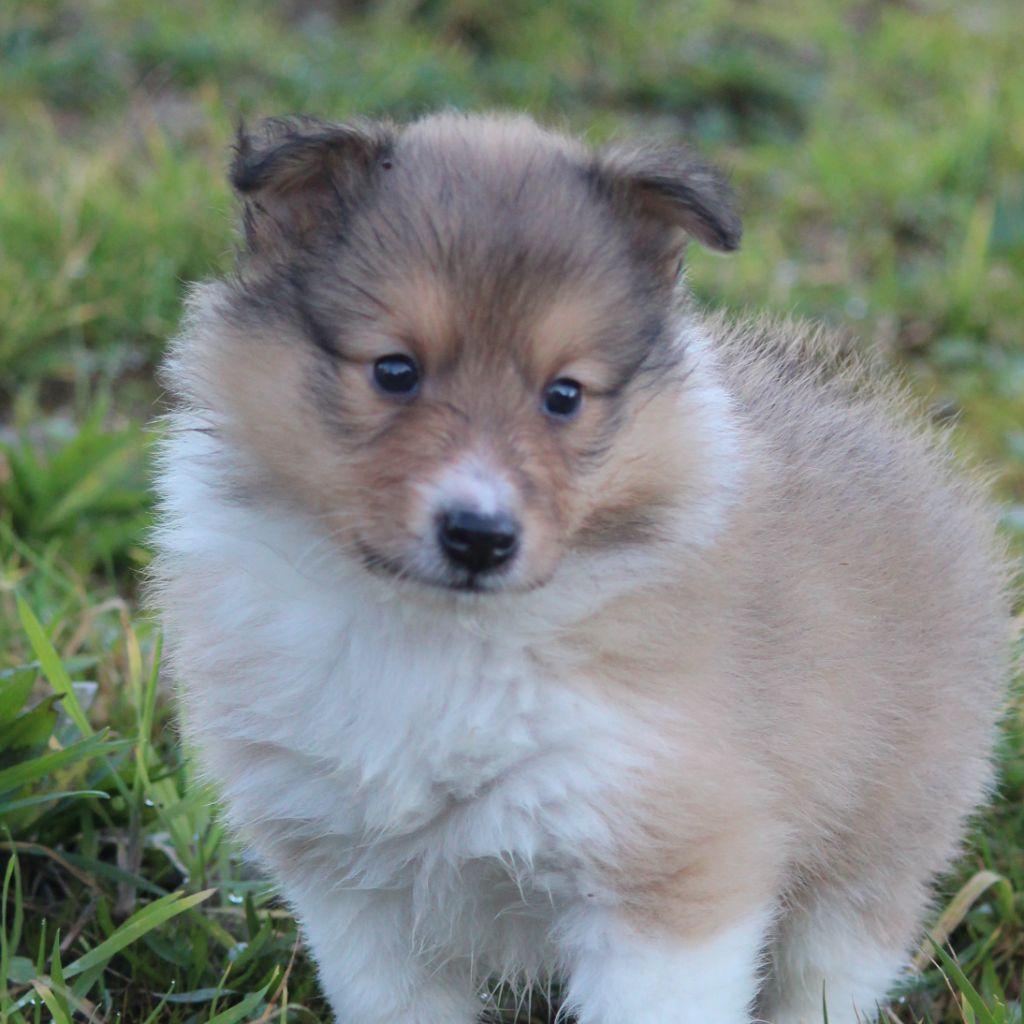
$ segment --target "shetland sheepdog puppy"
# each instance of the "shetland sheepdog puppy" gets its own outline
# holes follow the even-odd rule
[[[735,322],[697,310],[680,278],[687,239],[721,251],[737,248],[741,230],[722,177],[672,145],[590,147],[522,117],[440,115],[406,124],[275,119],[239,136],[230,178],[243,203],[244,246],[234,275],[196,287],[164,372],[178,403],[162,454],[156,581],[188,738],[222,794],[227,815],[277,881],[301,922],[338,1021],[353,1024],[471,1024],[495,980],[525,987],[553,977],[581,1024],[791,1024],[821,1020],[824,999],[832,1024],[870,1017],[903,970],[928,910],[930,883],[956,856],[966,820],[991,785],[993,737],[1004,688],[1008,629],[1004,561],[980,488],[960,476],[942,441],[916,425],[902,398],[817,329],[782,321]]]

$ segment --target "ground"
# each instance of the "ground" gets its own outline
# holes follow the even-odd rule
[[[1012,549],[1024,553],[1024,208],[1024,23],[1016,0],[793,0],[786,5],[727,0],[290,0],[238,4],[225,0],[6,0],[0,8],[0,844],[5,862],[0,923],[0,1021],[215,1022],[331,1019],[290,920],[267,885],[244,865],[190,774],[158,676],[159,632],[139,607],[139,578],[147,562],[149,422],[163,406],[152,372],[179,314],[184,283],[228,267],[234,242],[224,164],[237,119],[299,110],[339,119],[357,112],[401,117],[436,108],[522,108],[594,139],[653,132],[683,138],[730,171],[747,224],[743,250],[731,259],[693,252],[690,281],[703,301],[739,310],[768,308],[823,318],[881,351],[905,372],[936,420],[953,421],[964,456],[991,475]],[[886,1014],[898,1021],[1020,1022],[1024,958],[1024,707],[1019,680],[1008,703],[1000,789],[956,873],[943,882],[933,945]]]

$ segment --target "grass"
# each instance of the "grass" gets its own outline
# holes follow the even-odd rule
[[[0,8],[0,850],[0,1021],[327,1021],[330,1017],[289,916],[238,854],[190,773],[159,678],[159,634],[137,603],[138,572],[147,564],[147,421],[162,408],[152,372],[178,315],[184,282],[225,269],[233,246],[224,154],[237,118],[301,110],[339,118],[357,112],[407,116],[438,106],[523,108],[599,139],[627,132],[681,133],[730,170],[745,207],[745,249],[728,261],[693,252],[692,280],[703,300],[738,308],[771,308],[822,317],[892,354],[941,418],[956,417],[963,452],[992,473],[1010,544],[1024,554],[1024,84],[1018,69],[1024,29],[1014,0],[757,4],[722,0],[506,0],[288,0],[282,3],[8,0]],[[935,940],[887,1014],[896,1021],[1020,1022],[1024,969],[1024,697],[1019,680],[1007,711],[999,798],[979,820],[968,856],[943,886]]]

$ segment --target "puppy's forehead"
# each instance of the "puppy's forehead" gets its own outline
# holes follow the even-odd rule
[[[394,241],[397,259],[428,260],[444,267],[450,277],[462,277],[468,286],[505,282],[517,286],[531,273],[537,278],[529,286],[536,293],[543,284],[577,274],[617,242],[614,220],[596,199],[588,173],[588,156],[580,146],[521,119],[466,121],[455,117],[431,119],[411,126],[399,138],[387,173],[381,176],[376,197],[366,210],[369,229],[377,218],[377,237]]]
[[[380,327],[397,338],[422,345],[439,362],[470,353],[479,357],[516,355],[528,371],[544,373],[592,348],[600,332],[614,332],[632,316],[638,299],[634,270],[620,226],[595,196],[587,179],[585,151],[575,143],[545,131],[526,119],[473,120],[453,116],[434,118],[411,126],[400,137],[374,199],[361,210],[354,222],[343,276],[376,298]]]

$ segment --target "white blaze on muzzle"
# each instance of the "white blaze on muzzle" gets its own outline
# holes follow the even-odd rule
[[[434,481],[419,485],[418,489],[423,496],[427,514],[432,518],[456,509],[462,509],[484,516],[506,515],[518,517],[518,495],[507,475],[498,468],[492,460],[473,453],[445,468]]]

